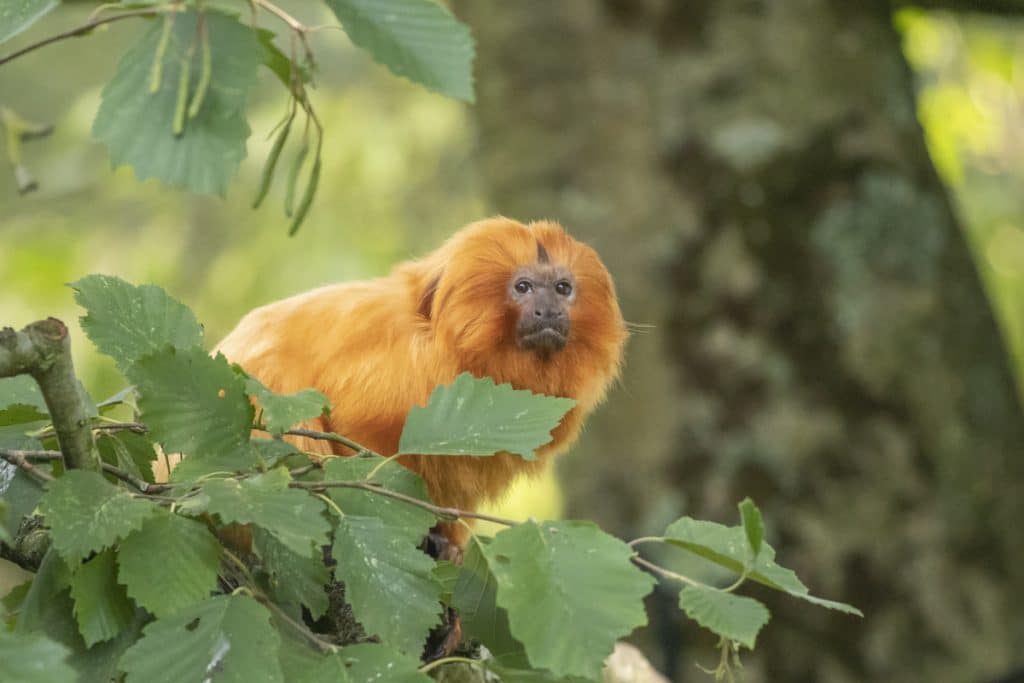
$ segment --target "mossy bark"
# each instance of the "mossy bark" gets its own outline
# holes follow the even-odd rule
[[[915,113],[912,84],[887,3],[834,0],[765,1],[566,0],[562,2],[455,3],[478,37],[479,155],[495,211],[520,218],[555,217],[600,250],[616,278],[627,320],[654,325],[633,335],[622,385],[590,423],[584,441],[562,462],[570,515],[595,518],[608,530],[631,536],[658,533],[666,521],[683,513],[733,523],[736,501],[751,494],[767,513],[770,540],[816,593],[857,604],[867,615],[862,621],[759,592],[774,614],[748,661],[747,681],[978,680],[1020,663],[1024,645],[1024,536],[1015,525],[1024,517],[1024,422],[1005,352],[956,216],[928,157]],[[690,680],[696,649],[669,646],[664,668]],[[679,645],[669,620],[661,620],[661,638]]]

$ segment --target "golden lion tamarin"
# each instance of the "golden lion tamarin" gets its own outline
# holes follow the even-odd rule
[[[473,510],[484,500],[498,498],[518,475],[538,472],[552,454],[565,449],[578,435],[585,416],[600,402],[619,371],[626,332],[611,278],[594,249],[573,239],[556,222],[538,221],[526,225],[500,216],[467,225],[426,258],[400,264],[386,277],[370,281],[330,285],[255,309],[219,344],[218,350],[277,393],[288,393],[312,386],[326,395],[333,406],[331,413],[308,423],[308,428],[340,433],[383,455],[395,454],[406,415],[413,405],[425,405],[433,389],[466,371],[538,393],[575,399],[578,403],[552,432],[553,440],[539,450],[535,462],[505,452],[489,457],[403,455],[399,462],[422,477],[433,500],[440,505]],[[352,454],[344,447],[310,439],[295,439],[301,449],[330,456]],[[456,524],[443,529],[449,539],[461,545],[466,531]]]

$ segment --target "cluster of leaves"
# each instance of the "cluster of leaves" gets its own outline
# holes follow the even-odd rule
[[[642,601],[655,584],[651,573],[683,583],[679,605],[691,618],[722,637],[725,650],[752,646],[769,613],[758,601],[732,592],[747,579],[833,609],[856,612],[847,606],[814,598],[792,572],[776,564],[757,508],[745,500],[737,528],[682,518],[662,535],[624,543],[585,521],[513,522],[491,539],[472,534],[462,565],[434,560],[418,546],[435,523],[470,515],[431,504],[419,477],[396,462],[351,444],[360,454],[317,463],[279,437],[330,407],[314,389],[280,396],[202,346],[202,330],[190,310],[154,286],[134,286],[115,278],[91,275],[71,285],[86,313],[80,324],[96,346],[114,359],[134,387],[94,406],[92,424],[104,471],[65,470],[52,447],[52,429],[37,387],[20,377],[0,381],[0,455],[37,456],[33,466],[15,470],[0,499],[0,541],[13,543],[22,518],[36,510],[44,520],[50,544],[33,579],[10,594],[3,603],[8,629],[0,628],[0,680],[43,681],[85,680],[168,681],[200,680],[401,681],[428,680],[419,661],[430,631],[441,623],[444,604],[460,611],[464,635],[487,647],[481,664],[505,680],[595,680],[616,641],[647,621]],[[530,459],[574,402],[521,391],[464,373],[409,414],[399,452],[482,458],[504,450]],[[683,549],[739,576],[727,590],[704,584],[640,558],[633,546],[654,541]],[[342,582],[353,614],[374,642],[345,643],[314,626],[328,609],[328,583]],[[251,525],[254,559],[248,562],[222,541],[225,527]],[[152,466],[166,452],[186,455],[165,484],[154,481]],[[115,421],[111,411],[129,411],[134,422]],[[252,436],[255,424],[271,437]]]
[[[83,35],[104,23],[137,18],[152,24],[122,58],[114,75],[103,90],[101,104],[93,125],[93,134],[107,146],[113,165],[131,165],[139,179],[153,178],[195,193],[223,194],[246,154],[246,142],[251,132],[244,111],[260,65],[266,66],[286,88],[289,103],[264,167],[254,206],[263,201],[277,172],[278,161],[291,139],[294,152],[285,179],[284,209],[294,234],[308,213],[319,183],[323,130],[307,93],[317,66],[307,36],[313,31],[268,0],[237,0],[215,7],[201,0],[102,4],[76,35]],[[472,62],[475,48],[468,28],[433,0],[324,0],[352,42],[394,73],[448,97],[469,101],[473,99]],[[0,122],[8,132],[8,152],[22,192],[37,185],[20,157],[20,143],[45,133],[50,128],[24,120],[9,109],[0,110]],[[0,43],[20,33],[58,5],[58,0],[18,0],[0,12]],[[255,26],[261,14],[280,21],[289,39],[287,53],[275,46],[275,31]],[[292,135],[294,121],[300,112],[306,118],[297,142]],[[244,23],[239,12],[250,10],[251,24]]]

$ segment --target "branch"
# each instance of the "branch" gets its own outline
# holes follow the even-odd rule
[[[67,39],[86,35],[99,26],[120,21],[125,19],[156,16],[161,13],[169,10],[165,8],[160,9],[146,9],[133,11],[100,19],[94,19],[82,25],[59,34],[54,35],[28,45],[12,53],[0,58],[0,66],[31,52],[51,44]]]
[[[0,329],[0,377],[11,377],[22,374],[30,374],[39,385],[53,422],[54,429],[68,468],[99,470],[99,460],[91,434],[89,414],[73,368],[68,330],[62,322],[54,318],[32,323],[18,333],[11,328]]]
[[[1004,16],[1024,16],[1024,1],[1020,0],[893,0],[893,8],[898,9],[908,7],[914,7],[927,10],[946,10],[956,12],[989,14]]]
[[[294,481],[290,483],[288,487],[318,492],[322,492],[330,488],[350,488],[367,491],[375,494],[395,499],[421,508],[432,512],[435,516],[448,520],[455,520],[461,518],[469,518],[487,521],[511,527],[517,526],[519,522],[490,515],[462,510],[455,508],[438,506],[407,495],[384,488],[376,483],[364,481],[328,481],[310,482]]]
[[[352,440],[332,432],[323,432],[306,429],[290,429],[284,432],[285,435],[300,436],[319,440],[323,440],[341,444],[354,451],[356,455],[374,455],[380,457],[377,453],[363,446]],[[255,426],[256,429],[266,429],[261,426]]]
[[[147,482],[109,463],[101,462],[102,470],[114,476],[133,487],[142,493],[149,495],[161,493],[171,488],[171,484],[155,484]],[[23,459],[26,465],[31,468],[30,461],[50,461],[61,460],[62,456],[59,451],[39,450],[22,450],[0,449],[0,457],[18,466],[22,466],[19,461]]]
[[[29,460],[32,454],[37,454],[41,452],[37,451],[20,451],[16,450],[0,449],[0,458],[13,465],[23,470],[43,483],[49,482],[54,480],[53,476],[34,466]],[[54,451],[49,453],[53,453],[55,457],[45,459],[62,459],[61,453]]]

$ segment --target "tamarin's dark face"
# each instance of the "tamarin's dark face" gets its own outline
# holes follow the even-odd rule
[[[549,354],[564,349],[569,337],[570,325],[570,310],[576,300],[576,282],[567,266],[552,263],[545,248],[537,242],[537,263],[521,267],[515,271],[509,283],[509,295],[514,307],[519,312],[516,327],[516,342],[519,349]]]

